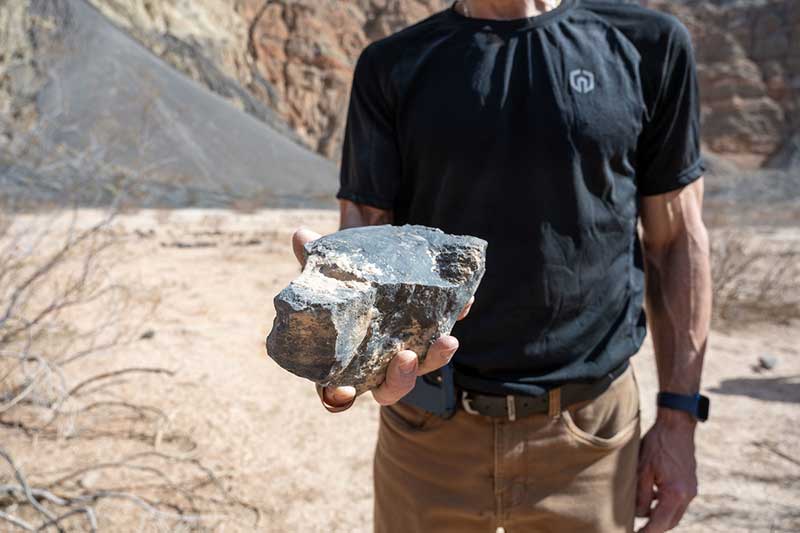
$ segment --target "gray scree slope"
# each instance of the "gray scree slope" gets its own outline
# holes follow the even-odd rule
[[[415,351],[423,361],[431,342],[440,336],[450,332],[460,311],[476,290],[485,270],[486,242],[475,237],[448,235],[437,229],[408,225],[400,227],[386,225],[343,230],[307,244],[305,250],[307,261],[302,274],[275,297],[276,317],[267,341],[268,354],[283,368],[322,385],[352,385],[360,392],[374,388],[383,381],[386,367],[394,354],[403,348]]]
[[[83,0],[25,0],[28,13],[53,31],[36,35],[35,61],[48,77],[35,94],[38,123],[35,128],[45,154],[74,153],[74,158],[95,160],[112,174],[108,179],[114,183],[118,176],[128,177],[142,205],[189,206],[220,206],[239,199],[259,199],[258,204],[293,207],[299,205],[335,206],[332,199],[336,189],[336,166],[290,140],[278,129],[255,119],[168,66]],[[31,184],[26,179],[32,168],[5,168],[5,161],[0,161],[0,189],[54,189],[53,201],[61,199],[61,190],[75,190],[74,184],[94,180],[84,165],[75,170],[73,179],[66,179],[63,164],[55,177],[43,171]]]

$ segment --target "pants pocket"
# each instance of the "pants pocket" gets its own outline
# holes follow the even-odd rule
[[[622,446],[635,434],[640,422],[638,415],[626,425],[609,437],[600,436],[591,432],[581,429],[575,421],[569,411],[562,412],[562,419],[565,427],[570,434],[577,440],[587,445],[602,449],[612,450]]]
[[[603,450],[611,450],[624,446],[638,431],[640,422],[639,399],[639,392],[632,368],[629,367],[610,387],[594,400],[564,410],[560,417],[565,430],[574,440],[582,445]]]

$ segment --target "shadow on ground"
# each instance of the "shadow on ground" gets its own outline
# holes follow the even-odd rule
[[[800,403],[800,375],[769,378],[762,377],[744,378],[735,378],[723,380],[718,387],[710,389],[713,393],[727,395],[742,395],[761,400],[792,403]]]

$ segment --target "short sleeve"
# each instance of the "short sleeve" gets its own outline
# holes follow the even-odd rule
[[[685,186],[702,176],[704,168],[700,152],[700,126],[699,93],[694,56],[689,33],[681,23],[674,19],[674,23],[665,43],[666,55],[661,55],[657,65],[653,65],[651,72],[657,72],[659,80],[648,103],[645,124],[638,140],[637,153],[637,174],[638,190],[641,195],[651,195],[662,194]]]
[[[394,205],[401,173],[401,165],[394,123],[394,115],[373,61],[374,50],[369,45],[361,54],[356,65],[351,92],[344,138],[340,176],[340,187],[336,197],[383,209],[391,209]]]

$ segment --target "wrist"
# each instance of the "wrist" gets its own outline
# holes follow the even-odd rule
[[[710,402],[709,398],[698,393],[692,394],[681,394],[661,390],[657,396],[658,415],[665,422],[671,425],[680,426],[682,421],[688,420],[692,422],[701,421],[705,422],[708,418]]]
[[[658,407],[657,410],[656,423],[674,430],[692,431],[696,428],[697,420],[690,413],[665,407]]]

